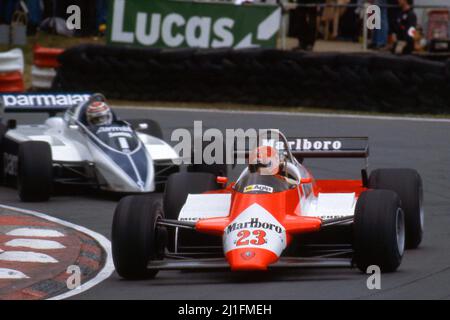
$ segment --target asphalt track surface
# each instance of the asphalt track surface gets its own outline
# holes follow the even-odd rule
[[[124,118],[151,118],[160,122],[167,140],[174,129],[181,127],[192,128],[194,120],[202,120],[204,127],[227,128],[259,128],[276,127],[281,129],[289,136],[369,136],[371,145],[370,168],[389,167],[415,167],[421,174],[424,182],[426,219],[424,241],[419,249],[406,252],[402,265],[396,273],[381,275],[381,290],[368,290],[366,286],[367,275],[362,274],[355,269],[302,269],[251,276],[226,272],[186,272],[170,271],[160,272],[154,280],[140,281],[123,281],[115,273],[108,279],[91,289],[74,297],[79,299],[271,299],[450,299],[450,123],[395,120],[328,117],[314,117],[302,115],[271,114],[257,113],[250,114],[191,111],[173,111],[133,109],[120,109],[117,113]],[[16,190],[0,187],[0,200],[2,204],[36,210],[86,227],[109,237],[113,211],[118,200],[113,197],[86,192],[76,195],[57,195],[47,203],[30,204],[18,202]],[[317,178],[358,178],[363,163],[359,160],[309,160],[306,164]],[[14,115],[22,123],[39,123],[45,117],[38,115]]]

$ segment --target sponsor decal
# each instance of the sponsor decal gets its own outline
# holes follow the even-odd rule
[[[131,138],[129,139],[133,138],[132,134],[131,133],[123,132],[118,132],[114,133],[108,133],[108,137],[111,138],[122,137],[127,138]]]
[[[280,234],[284,231],[283,230],[279,225],[267,222],[260,222],[259,218],[252,218],[248,221],[244,222],[235,222],[229,225],[226,229],[226,234],[228,234],[234,231],[243,229],[252,228],[264,229],[269,230],[273,230],[278,233]]]
[[[294,140],[288,141],[290,146],[291,150],[302,151],[315,151],[336,150],[341,150],[343,146],[342,141],[338,140],[311,140],[304,138],[299,138]],[[263,140],[263,145],[266,145],[274,147],[279,150],[284,150],[284,145],[282,141],[277,141],[268,139],[270,140]]]
[[[99,127],[96,132],[96,134],[116,132],[122,132],[131,133],[134,131],[128,126],[109,126],[105,127]]]
[[[229,47],[240,48],[263,47],[276,47],[276,36],[280,27],[281,17],[281,8],[275,5],[255,6],[237,6],[233,4],[219,3],[201,3],[178,1],[154,0],[150,1],[136,0],[112,0],[108,18],[108,30],[107,39],[108,43],[116,43],[125,45],[164,47],[181,47],[212,48]]]
[[[190,221],[195,222],[202,219],[206,219],[207,218],[191,217],[182,217],[177,220],[182,221]]]
[[[238,248],[259,248],[268,250],[279,256],[286,246],[286,233],[285,229],[268,211],[258,204],[255,203],[246,209],[238,216],[225,228],[223,237],[224,249],[225,253]]]
[[[245,187],[244,189],[244,193],[254,192],[258,191],[262,192],[273,193],[273,187],[268,186],[259,184],[253,184],[255,185],[250,185]]]
[[[80,103],[88,100],[90,96],[89,94],[5,94],[0,96],[2,104],[4,108],[34,108],[45,107],[49,108],[54,107],[69,107]]]
[[[197,221],[203,219],[222,217],[228,217],[229,215],[231,203],[231,194],[227,193],[225,194],[189,194],[184,205],[179,214],[178,220],[183,221]]]
[[[354,215],[352,214],[344,214],[346,215],[341,214],[337,214],[335,215],[316,215],[316,217],[322,218],[324,220],[334,219],[347,217],[352,216]]]
[[[204,130],[203,121],[193,121],[193,131],[186,128],[177,128],[171,133],[170,140],[173,144],[173,149],[180,156],[172,161],[176,165],[185,164],[228,164],[233,165],[248,164],[248,154],[259,146],[271,146],[281,151],[284,151],[284,144],[280,138],[283,134],[275,129],[261,129],[249,128],[245,129],[239,128],[220,130],[216,128],[210,128]],[[368,138],[364,137],[309,137],[295,138],[291,137],[287,142],[291,150],[295,152],[315,153],[316,152],[336,152],[338,154],[343,151],[354,152],[368,152]]]

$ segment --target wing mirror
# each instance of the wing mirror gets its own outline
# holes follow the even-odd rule
[[[7,122],[7,129],[16,129],[17,125],[17,121],[14,119],[9,119]]]
[[[312,183],[312,178],[310,177],[306,178],[301,178],[300,183],[303,184],[307,184]]]
[[[222,185],[226,185],[228,181],[228,178],[227,177],[219,176],[216,179],[216,181],[217,183]]]
[[[138,127],[137,129],[140,130],[144,130],[148,129],[148,124],[146,123],[140,123],[139,122]]]

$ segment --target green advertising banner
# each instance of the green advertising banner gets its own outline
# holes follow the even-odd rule
[[[225,47],[240,48],[259,47],[272,48],[276,46],[277,33],[280,27],[281,15],[281,10],[278,6],[258,5],[239,5],[219,3],[210,3],[164,0],[110,0],[110,7],[108,19],[108,33],[107,37],[108,43],[113,44],[155,47],[165,47],[176,48],[183,47],[216,48]]]

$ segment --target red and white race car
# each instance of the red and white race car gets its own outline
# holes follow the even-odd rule
[[[376,169],[368,177],[367,168],[362,170],[362,178],[358,180],[316,180],[302,163],[304,158],[368,158],[368,138],[313,138],[289,140],[277,130],[270,129],[263,145],[252,150],[235,153],[245,155],[249,163],[235,182],[229,183],[227,177],[217,177],[210,173],[180,172],[169,176],[163,200],[153,195],[126,196],[116,207],[112,230],[113,261],[120,277],[131,279],[153,277],[160,270],[197,269],[228,269],[233,271],[266,270],[279,267],[357,266],[364,273],[370,265],[376,265],[384,272],[395,271],[400,265],[405,248],[416,248],[422,240],[424,214],[422,202],[423,194],[421,176],[413,169]]]

